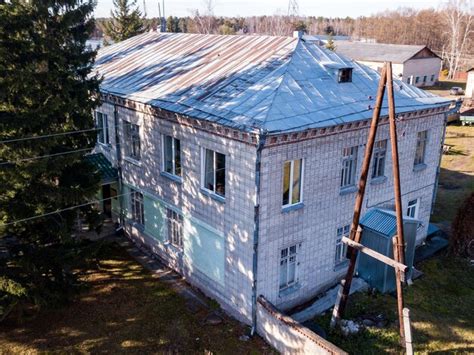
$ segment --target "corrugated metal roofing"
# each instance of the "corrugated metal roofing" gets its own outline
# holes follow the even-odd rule
[[[373,208],[366,212],[364,216],[361,218],[360,223],[364,228],[368,228],[374,231],[387,237],[393,237],[396,233],[396,216],[394,211],[385,210],[377,208]],[[404,223],[419,223],[419,221],[409,217],[403,216]]]
[[[290,37],[258,36],[236,36],[148,32],[99,50],[95,70],[105,77],[101,85],[102,91],[192,117],[211,121],[243,130],[265,130],[271,133],[295,131],[311,128],[324,127],[371,118],[379,77],[377,72],[310,42]],[[398,113],[442,105],[450,102],[396,80],[395,95]],[[324,65],[325,61],[353,68],[352,83],[337,83],[337,70]],[[387,101],[381,114],[387,115]]]
[[[85,160],[92,164],[97,170],[101,175],[102,183],[108,183],[112,182],[117,181],[118,177],[118,173],[117,169],[113,167],[107,158],[101,153],[95,153],[93,154],[89,154],[85,156]]]
[[[426,47],[422,45],[404,45],[388,44],[363,42],[343,41],[337,41],[336,46],[336,52],[346,56],[354,60],[383,62],[387,61],[391,61],[394,63],[403,63],[414,56]]]

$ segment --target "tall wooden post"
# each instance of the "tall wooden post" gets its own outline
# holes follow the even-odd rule
[[[355,203],[353,218],[350,233],[350,239],[360,243],[360,236],[359,223],[361,211],[367,180],[377,129],[385,91],[385,85],[387,81],[387,67],[383,66],[377,92],[376,101],[372,117],[370,129],[367,143],[358,187],[358,191]],[[355,266],[358,250],[349,246],[350,257],[350,261],[343,286],[339,304],[334,309],[331,324],[336,325],[344,312],[348,297],[355,268]]]

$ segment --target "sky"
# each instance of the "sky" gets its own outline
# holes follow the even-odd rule
[[[298,0],[299,8],[299,14],[307,16],[342,17],[350,16],[352,17],[367,16],[378,12],[382,12],[388,9],[393,10],[399,7],[414,7],[419,9],[432,7],[436,7],[444,0],[416,0],[414,1],[402,0]],[[263,15],[270,15],[278,13],[286,14],[288,6],[288,0],[215,0],[214,14],[217,16],[240,16]],[[189,16],[193,9],[203,10],[204,6],[202,0],[165,0],[165,10],[166,16]],[[137,3],[143,11],[143,1],[145,1],[147,12],[147,17],[158,17],[158,3],[163,0],[137,0]],[[113,0],[98,0],[98,4],[95,12],[97,17],[108,17],[113,6]]]

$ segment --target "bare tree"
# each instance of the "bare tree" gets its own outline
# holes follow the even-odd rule
[[[194,19],[196,25],[196,29],[198,33],[209,34],[216,32],[216,20],[214,14],[215,0],[203,0],[203,6],[204,8],[203,15],[201,15],[198,9],[193,11]]]
[[[474,32],[474,8],[472,0],[450,0],[443,12],[444,19],[446,23],[446,33],[447,43],[443,50],[443,56],[448,66],[449,74],[448,78],[453,79],[458,71],[461,59],[466,53],[469,47],[471,40],[471,36]]]

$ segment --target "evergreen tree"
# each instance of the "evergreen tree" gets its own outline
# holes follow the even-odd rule
[[[0,320],[2,315],[2,302],[20,295],[28,295],[38,303],[60,301],[75,281],[71,270],[80,245],[72,236],[73,227],[79,212],[92,216],[97,215],[89,204],[80,209],[62,210],[91,201],[99,188],[99,178],[92,167],[83,160],[84,150],[94,146],[96,134],[91,112],[98,104],[99,79],[91,74],[93,62],[96,54],[85,44],[94,28],[93,16],[94,0],[41,0],[29,1],[13,0],[7,3],[0,3],[0,141],[22,139],[12,142],[0,142],[0,242],[9,241],[8,258],[0,258]],[[70,134],[64,133],[78,130],[90,132]],[[33,140],[29,137],[51,135]],[[49,214],[39,218],[28,219],[43,214]]]
[[[143,18],[141,13],[136,4],[136,0],[113,0],[114,7],[115,9],[111,11],[111,20],[105,24],[105,33],[113,42],[119,42],[142,33],[146,30],[145,21]]]

